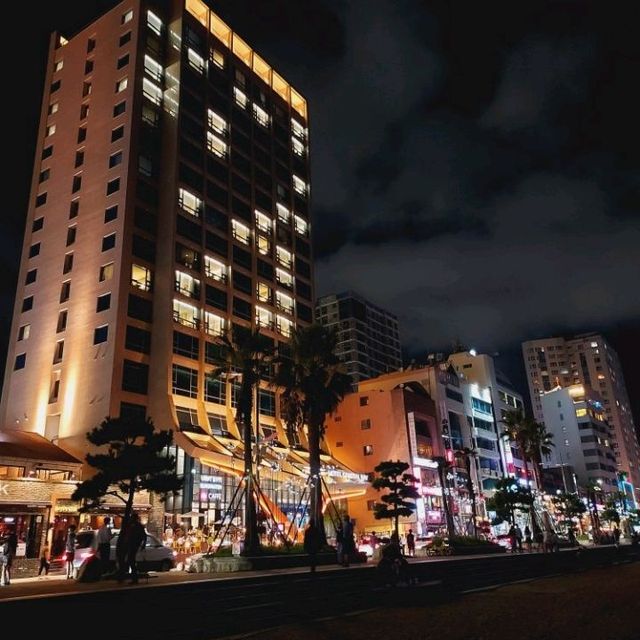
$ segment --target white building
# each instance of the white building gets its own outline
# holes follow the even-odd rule
[[[541,404],[546,428],[554,435],[554,445],[550,455],[543,461],[544,467],[573,466],[579,486],[586,487],[589,482],[598,482],[606,493],[617,491],[616,461],[613,449],[613,433],[606,419],[604,409],[601,399],[585,385],[578,384],[564,388],[558,387],[541,395]]]

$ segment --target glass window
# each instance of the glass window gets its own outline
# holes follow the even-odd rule
[[[96,312],[101,312],[109,309],[111,301],[111,293],[107,293],[99,296],[98,295],[96,307]]]
[[[226,120],[215,112],[210,109],[208,111],[208,125],[211,129],[220,134],[225,135],[227,132],[228,126]]]
[[[224,282],[227,280],[227,267],[224,263],[205,254],[205,274],[207,277],[217,281]]]
[[[193,398],[197,398],[198,390],[198,370],[175,364],[172,364],[172,391],[174,394],[181,395]]]
[[[226,322],[224,318],[210,312],[205,312],[205,331],[210,335],[216,336],[220,336],[224,335],[225,330]]]
[[[125,13],[122,16],[121,20],[121,24],[125,24],[132,20],[133,16],[133,10],[130,10]]]
[[[248,245],[250,241],[250,229],[245,225],[234,219],[232,221],[232,235],[234,239],[244,244]]]
[[[132,264],[131,271],[131,282],[132,286],[144,291],[150,291],[151,287],[151,269],[147,267],[135,264]]]
[[[14,370],[18,370],[23,369],[26,365],[26,353],[24,353],[16,355],[14,365]]]
[[[197,72],[203,73],[205,69],[205,63],[204,58],[200,55],[194,50],[188,46],[187,51],[187,60],[191,67],[193,67]]]
[[[147,98],[153,103],[157,105],[161,104],[162,100],[162,92],[161,88],[154,84],[148,79],[144,77],[143,82],[143,95]]]
[[[219,157],[225,157],[227,153],[227,145],[225,141],[210,132],[207,132],[207,145],[208,151]]]
[[[200,310],[196,307],[180,300],[174,299],[173,304],[173,311],[174,321],[185,326],[197,329],[200,325]]]
[[[30,334],[30,324],[26,324],[21,326],[20,327],[18,333],[17,341],[21,341],[26,340],[29,338]]]
[[[127,89],[128,80],[127,78],[123,78],[116,83],[115,91],[118,93],[123,91]]]
[[[179,188],[179,206],[185,211],[195,217],[200,217],[202,209],[202,200],[195,195],[183,188]]]
[[[115,263],[111,262],[100,267],[99,276],[99,281],[101,282],[111,280],[113,276],[114,270],[114,264]]]
[[[160,82],[162,78],[163,72],[162,66],[153,58],[147,54],[145,54],[144,63],[144,67],[145,73],[151,77],[154,81]]]
[[[162,35],[163,24],[161,20],[155,13],[148,9],[147,14],[147,25],[152,31],[158,35]]]

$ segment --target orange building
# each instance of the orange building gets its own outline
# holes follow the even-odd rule
[[[401,530],[406,532],[410,528],[421,534],[429,521],[433,527],[443,526],[441,503],[442,491],[438,480],[437,465],[431,458],[444,455],[444,448],[437,424],[435,404],[423,386],[417,382],[401,383],[387,389],[371,387],[374,383],[390,376],[382,376],[374,380],[361,383],[358,392],[349,395],[342,402],[338,410],[327,421],[326,440],[330,450],[348,467],[366,473],[372,473],[377,464],[385,460],[402,460],[411,464],[413,473],[419,478],[421,496],[414,516],[401,519]],[[374,519],[373,504],[380,499],[380,493],[369,486],[365,495],[350,499],[348,503],[349,515],[355,519],[356,530],[360,534],[371,531],[382,533],[389,532],[391,521]]]

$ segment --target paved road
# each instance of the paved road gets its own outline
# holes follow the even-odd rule
[[[419,582],[416,587],[388,589],[378,586],[376,567],[322,568],[314,578],[302,570],[252,572],[216,578],[205,578],[201,575],[165,574],[150,580],[149,585],[121,586],[105,583],[93,585],[51,580],[17,584],[1,590],[0,620],[24,624],[30,638],[42,633],[48,639],[77,637],[78,631],[90,638],[136,638],[207,639],[258,631],[288,623],[303,622],[395,604],[422,604],[447,599],[456,594],[538,576],[570,572],[638,559],[638,549],[600,548],[577,553],[568,551],[557,554],[530,554],[438,559],[412,562],[412,569]]]

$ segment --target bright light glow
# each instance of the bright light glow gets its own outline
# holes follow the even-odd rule
[[[276,257],[278,262],[283,266],[287,268],[291,268],[293,263],[293,256],[291,252],[280,246],[276,246]]]
[[[474,348],[470,349],[469,354],[474,357],[477,356],[477,352]]]
[[[202,200],[195,195],[183,188],[180,188],[178,201],[181,208],[195,217],[199,217],[202,207]]]
[[[256,315],[256,323],[258,327],[273,328],[273,313],[267,309],[257,306],[255,307]]]
[[[260,230],[267,233],[271,233],[272,223],[271,218],[263,213],[257,210],[255,210],[256,227]]]
[[[295,175],[293,175],[293,185],[294,189],[298,194],[303,195],[307,195],[308,191],[308,186],[302,179]]]
[[[161,35],[162,31],[163,24],[161,20],[155,13],[148,9],[147,16],[147,23],[150,29],[156,33],[157,35]]]
[[[202,73],[205,71],[205,63],[204,58],[191,48],[187,48],[187,58],[190,65],[199,72]]]
[[[205,264],[205,275],[211,279],[223,282],[226,281],[227,268],[224,263],[205,254],[204,260]]]
[[[253,114],[256,121],[264,127],[268,127],[270,123],[270,117],[268,113],[254,102],[253,107]]]
[[[294,326],[292,321],[280,315],[276,315],[276,326],[278,331],[286,337],[290,337],[292,332],[293,326]]]
[[[248,100],[246,94],[237,87],[234,87],[233,91],[236,104],[243,108],[247,107]]]
[[[276,203],[276,207],[278,219],[285,223],[289,222],[291,214],[289,210],[286,206],[281,203]]]
[[[302,218],[295,214],[294,219],[294,226],[297,233],[304,236],[308,235],[308,223]]]
[[[205,330],[209,335],[220,336],[224,334],[225,328],[226,319],[215,314],[209,312],[205,312]]]

